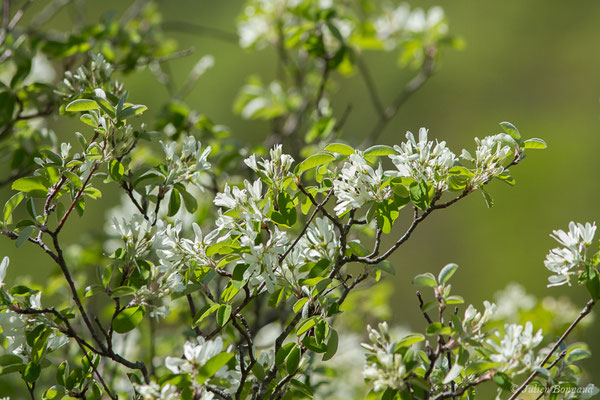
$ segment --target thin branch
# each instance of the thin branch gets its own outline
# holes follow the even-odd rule
[[[375,103],[379,113],[379,118],[375,125],[361,146],[362,147],[367,147],[373,144],[379,137],[387,125],[396,115],[403,104],[419,89],[424,85],[434,72],[434,49],[429,49],[421,69],[419,73],[405,85],[403,89],[387,108],[383,109],[379,100]],[[374,83],[367,84],[370,94],[374,87]],[[366,65],[363,65],[363,69],[368,71]],[[375,95],[371,94],[372,99]],[[363,78],[366,76],[363,73]]]
[[[591,298],[583,308],[580,313],[577,317],[565,331],[554,345],[549,352],[540,363],[538,369],[533,370],[526,380],[519,387],[511,396],[508,400],[515,400],[519,395],[533,380],[539,373],[539,369],[544,367],[544,366],[549,360],[552,356],[559,348],[561,344],[566,338],[581,321],[591,312],[593,308],[597,301]]]
[[[285,252],[285,253],[280,256],[279,261],[280,266],[287,256],[293,249],[301,239],[307,231],[308,228],[315,217],[319,211],[323,208],[330,198],[333,193],[333,188],[328,193],[324,200],[320,203],[318,203],[316,207],[306,223],[302,231],[301,232],[290,246]]]

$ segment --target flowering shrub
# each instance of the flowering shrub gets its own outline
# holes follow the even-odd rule
[[[515,399],[527,385],[573,387],[580,384],[581,368],[575,363],[589,355],[586,345],[564,341],[590,312],[600,294],[597,256],[590,254],[596,225],[571,223],[569,232],[555,231],[553,236],[564,247],[551,250],[544,263],[551,273],[549,287],[571,282],[571,277],[587,287],[592,299],[572,320],[561,320],[567,313],[530,298],[516,285],[499,295],[498,306],[487,301],[478,309],[452,293],[449,281],[459,266],[447,264],[437,276],[427,272],[416,277],[413,284],[431,289],[432,301],[417,293],[426,327],[423,333],[400,333],[383,322],[376,328],[367,327],[366,357],[353,364],[338,361],[360,347],[341,320],[358,287],[377,284],[395,269],[390,260],[424,220],[478,191],[490,207],[494,203],[485,188],[493,179],[515,185],[512,172],[530,150],[547,147],[541,138],[524,139],[513,124],[501,122],[502,133],[475,139],[474,149],[454,152],[423,129],[393,146],[371,144],[401,105],[432,73],[441,47],[460,43],[448,34],[448,25],[441,8],[411,10],[407,5],[376,11],[373,5],[323,1],[250,0],[239,20],[240,46],[251,49],[275,46],[282,61],[281,78],[265,86],[254,78],[242,89],[235,108],[245,118],[261,118],[274,122],[269,148],[251,152],[230,137],[226,128],[189,109],[182,101],[170,100],[153,122],[139,123],[148,110],[116,77],[148,67],[161,81],[168,80],[160,65],[174,55],[172,45],[164,39],[154,6],[135,4],[125,18],[103,31],[94,26],[55,40],[41,32],[14,29],[25,9],[16,11],[2,38],[2,58],[14,65],[9,84],[2,85],[3,118],[2,135],[11,135],[2,152],[9,161],[11,194],[3,208],[1,233],[20,247],[40,248],[59,269],[61,279],[54,289],[4,281],[7,269],[19,267],[18,260],[3,259],[0,265],[0,374],[19,375],[32,398],[245,399],[345,398],[394,399],[474,399],[477,386],[494,381],[500,398]],[[345,118],[335,117],[329,99],[331,74],[346,75],[355,68],[363,75],[378,113],[376,127],[359,148],[337,139]],[[388,107],[382,107],[360,54],[363,48],[397,52],[404,67],[418,70],[400,97]],[[88,202],[99,201],[106,190],[121,191],[122,203],[110,211],[104,235],[68,245],[61,234],[75,213],[84,216]],[[47,116],[78,117],[82,128],[62,144],[47,128]],[[41,57],[49,69],[60,64],[67,70],[60,81],[42,84],[30,68],[33,57]],[[364,364],[364,379],[341,384],[348,368]],[[592,384],[584,394],[568,390],[563,398],[587,398],[598,391]],[[204,56],[189,77],[194,81],[210,64]],[[549,316],[544,326],[528,314]],[[517,292],[523,302],[513,304]]]

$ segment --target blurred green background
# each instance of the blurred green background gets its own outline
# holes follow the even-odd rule
[[[516,125],[525,137],[541,137],[547,141],[549,150],[530,153],[526,160],[512,170],[517,182],[515,188],[496,182],[488,188],[497,204],[488,210],[482,197],[476,194],[431,218],[419,228],[408,243],[398,251],[393,260],[397,267],[392,305],[394,320],[418,329],[425,328],[411,283],[412,276],[425,271],[437,272],[448,262],[457,262],[461,267],[454,281],[454,291],[477,306],[511,281],[519,281],[529,292],[539,295],[568,295],[580,306],[586,301],[586,290],[573,288],[546,289],[547,272],[543,265],[545,254],[554,244],[548,234],[555,228],[565,229],[570,220],[584,222],[600,219],[600,181],[596,178],[600,165],[597,155],[600,143],[600,1],[536,0],[513,2],[455,0],[434,2],[412,1],[412,5],[426,7],[438,4],[444,7],[449,19],[451,32],[462,37],[466,43],[464,51],[446,51],[437,74],[403,108],[381,136],[379,142],[392,145],[402,141],[406,130],[417,131],[422,125],[430,129],[430,137],[446,140],[455,152],[474,146],[473,137],[499,133],[498,123],[507,120]],[[187,101],[194,108],[231,128],[234,136],[259,144],[270,134],[267,124],[243,120],[232,112],[232,102],[249,75],[258,73],[266,82],[274,77],[276,56],[272,51],[248,52],[233,44],[207,36],[172,32],[171,36],[178,40],[181,48],[194,47],[194,54],[170,63],[175,75],[184,79],[188,71],[202,55],[213,54],[216,65],[200,79]],[[235,21],[243,6],[243,1],[158,0],[165,22],[186,21],[235,33]],[[375,123],[376,115],[368,99],[363,81],[356,75],[348,79],[339,78],[339,89],[333,101],[339,115],[349,103],[354,105],[342,137],[357,145]],[[42,282],[52,265],[45,254],[31,246],[16,250],[12,241],[1,240],[0,253],[14,259],[8,279],[30,274],[33,281]],[[410,76],[398,68],[394,56],[367,52],[364,57],[371,68],[382,97],[390,102]],[[168,94],[148,71],[127,79],[131,100],[145,103],[155,113]],[[118,196],[106,190],[104,200],[88,204],[91,211],[83,219],[70,221],[65,244],[89,229],[103,229],[105,210],[117,202]],[[86,10],[90,23],[109,10],[120,12],[131,3],[124,1],[89,1]],[[54,128],[62,140],[75,140],[72,132],[80,127],[76,121],[62,116],[54,122]],[[595,355],[591,367],[600,365],[600,320],[587,338]],[[62,12],[51,23],[61,30],[70,25],[70,15]],[[3,190],[1,198],[7,199],[8,191]]]

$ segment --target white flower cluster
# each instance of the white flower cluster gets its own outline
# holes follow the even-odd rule
[[[380,16],[373,23],[378,38],[383,41],[387,49],[391,50],[401,43],[402,40],[415,33],[429,33],[439,35],[445,35],[448,30],[448,26],[445,20],[444,10],[440,7],[433,7],[426,11],[420,8],[411,9],[409,4],[404,3],[393,9],[389,8]]]
[[[454,153],[447,148],[445,141],[437,142],[428,141],[428,130],[422,127],[419,132],[419,142],[416,141],[414,135],[408,131],[406,135],[407,141],[394,147],[398,154],[389,156],[395,165],[398,171],[387,172],[390,176],[408,177],[418,181],[434,182],[437,190],[445,190],[447,187],[446,178],[450,169],[455,165],[457,159]]]
[[[268,220],[267,215],[272,205],[264,198],[261,179],[257,179],[252,183],[246,180],[244,182],[244,188],[240,188],[236,186],[232,188],[226,183],[223,192],[217,194],[213,202],[217,206],[222,207],[236,213],[239,218],[263,223]],[[226,230],[234,228],[234,219],[220,214],[217,223],[218,228]]]
[[[548,279],[550,283],[548,286],[557,286],[565,284],[570,284],[570,279],[572,275],[578,274],[588,261],[586,254],[587,249],[591,244],[594,238],[596,227],[595,223],[589,223],[584,224],[572,222],[569,225],[569,231],[555,230],[551,236],[564,247],[552,249],[547,255],[544,263],[547,269],[554,273]]]
[[[265,178],[271,185],[273,187],[279,190],[283,187],[285,180],[290,177],[290,169],[294,161],[294,160],[290,155],[284,154],[283,155],[281,143],[270,150],[270,160],[264,159],[257,161],[254,154],[244,160],[245,164],[260,176]]]
[[[400,388],[403,383],[407,370],[401,354],[394,354],[394,344],[390,342],[389,329],[386,322],[383,322],[378,325],[378,330],[374,329],[369,325],[367,328],[369,335],[370,344],[361,344],[368,352],[374,355],[376,360],[367,360],[363,373],[366,380],[372,382],[376,393],[389,388],[396,389]]]
[[[509,155],[513,152],[517,145],[513,138],[509,134],[501,133],[493,136],[488,136],[483,139],[475,138],[477,146],[474,158],[467,150],[463,149],[461,158],[473,162],[475,166],[474,176],[470,182],[471,187],[477,187],[486,183],[493,178],[499,176],[504,170],[503,163]]]
[[[238,23],[238,33],[240,46],[244,48],[249,48],[253,47],[261,49],[271,43],[275,43],[279,40],[277,26],[282,25],[285,32],[288,27],[293,28],[301,27],[303,22],[299,17],[299,13],[293,11],[295,8],[302,4],[302,0],[252,0],[247,2],[242,15]],[[330,19],[344,37],[349,34],[349,28],[346,20],[335,17]],[[333,0],[318,0],[313,2],[317,6],[321,9],[326,9],[331,8],[333,4]],[[328,38],[326,32],[324,40],[327,46]]]
[[[201,143],[192,136],[188,136],[183,139],[182,149],[180,154],[176,154],[177,142],[170,142],[167,144],[161,141],[167,164],[168,175],[165,180],[167,184],[184,183],[193,183],[202,188],[200,184],[200,172],[207,170],[212,166],[207,159],[212,148],[209,146],[202,150]]]
[[[54,324],[51,319],[42,314],[19,314],[9,310],[0,311],[0,324],[3,341],[0,346],[0,354],[12,354],[20,357],[27,361],[31,352],[31,346],[29,345],[23,332],[29,328],[30,329],[42,323],[49,326],[53,326]],[[0,263],[0,296],[10,302],[18,301],[19,307],[34,309],[38,310],[42,308],[40,290],[36,293],[29,295],[26,300],[21,297],[15,298],[3,288],[6,274],[10,261],[8,257],[4,257]],[[48,352],[53,352],[68,343],[69,339],[64,335],[53,330],[49,337],[45,350]]]
[[[222,352],[223,348],[223,342],[221,337],[218,337],[214,340],[206,340],[201,335],[194,341],[187,341],[184,345],[184,357],[166,357],[165,362],[165,367],[175,374],[183,373],[190,374],[195,377],[201,367],[205,365],[209,360]]]
[[[319,217],[314,220],[314,223],[309,226],[305,235],[299,243],[300,247],[308,260],[311,261],[317,261],[323,259],[327,259],[331,261],[336,259],[340,246],[339,237],[336,235],[334,226],[326,217]]]
[[[333,183],[334,193],[337,198],[338,202],[334,210],[337,215],[341,215],[352,209],[357,209],[372,201],[380,202],[388,198],[392,193],[389,186],[382,188],[384,175],[381,163],[376,170],[369,165],[360,151],[356,151],[343,166],[338,177]]]
[[[486,334],[483,330],[484,326],[493,318],[496,312],[496,305],[487,301],[484,301],[484,305],[485,309],[483,314],[470,304],[465,311],[464,318],[462,322],[463,328],[463,332],[458,339],[463,345],[467,345],[471,341],[481,342],[485,338]]]
[[[134,388],[136,393],[141,396],[141,400],[175,400],[180,399],[180,395],[176,386],[170,384],[166,384],[161,388],[159,384],[153,381],[148,384],[134,384]]]
[[[499,367],[504,371],[512,370],[516,368],[523,367],[530,368],[534,366],[536,360],[533,349],[539,345],[543,339],[542,330],[540,329],[534,335],[532,322],[528,321],[525,326],[514,324],[506,324],[504,328],[505,334],[499,344],[490,339],[486,342],[492,347],[496,353],[490,356],[491,360],[503,364]]]

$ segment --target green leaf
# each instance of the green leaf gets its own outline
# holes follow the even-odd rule
[[[109,166],[109,173],[111,177],[114,181],[119,182],[121,179],[124,173],[124,166],[117,160],[111,160]]]
[[[294,346],[295,345],[293,342],[289,342],[281,347],[277,352],[275,358],[275,362],[277,366],[282,365],[285,360]]]
[[[111,296],[112,298],[116,298],[134,294],[136,292],[135,288],[128,286],[120,286],[113,290],[112,289]]]
[[[365,153],[363,153],[365,157],[372,156],[384,156],[397,154],[397,153],[392,147],[385,145],[375,145],[371,147],[370,147],[363,152]]]
[[[300,299],[294,304],[293,309],[294,312],[297,313],[302,309],[305,304],[309,299],[306,297],[304,297]]]
[[[306,384],[296,379],[291,379],[290,383],[305,396],[309,399],[313,399],[314,395],[310,387]]]
[[[470,362],[466,369],[465,370],[465,375],[469,375],[486,371],[495,368],[500,365],[500,363],[496,363],[482,360],[483,361],[476,361]]]
[[[367,255],[371,253],[357,240],[353,240],[349,242],[348,241],[348,246],[354,254],[355,254],[360,257],[368,256]]]
[[[323,165],[325,165],[336,159],[332,154],[328,153],[321,152],[313,155],[307,158],[298,165],[298,173],[302,173],[313,168]]]
[[[464,303],[464,299],[461,296],[455,295],[451,296],[447,296],[449,297],[445,298],[445,303],[449,305],[456,304],[462,304]]]
[[[518,130],[514,125],[509,122],[501,122],[500,125],[505,132],[518,142],[521,138],[521,136]]]
[[[12,189],[28,193],[34,191],[40,191],[47,192],[47,190],[50,185],[47,179],[43,177],[39,176],[31,176],[27,177],[21,178],[13,182]]]
[[[331,331],[329,339],[327,343],[327,350],[323,356],[322,359],[323,361],[327,361],[333,357],[336,353],[338,349],[339,341],[339,337],[337,332],[333,329],[331,329]]]
[[[417,182],[413,182],[410,186],[409,191],[411,200],[416,207],[422,210],[426,210],[429,206],[430,200],[428,195],[429,191],[427,184],[423,181]]]
[[[174,188],[173,188],[171,192],[169,201],[168,210],[168,216],[172,217],[173,216],[179,211],[181,204],[181,198],[178,190]]]
[[[345,144],[339,143],[333,143],[326,146],[324,150],[344,155],[350,155],[355,153],[355,150],[351,147]]]
[[[288,193],[284,192],[279,193],[277,200],[279,210],[272,213],[271,218],[276,223],[290,227],[291,227],[295,224],[297,217],[297,213],[296,208],[293,201]]]
[[[431,324],[430,324],[426,330],[426,334],[429,335],[449,335],[452,333],[452,329],[448,326],[443,325],[441,322],[435,322]]]
[[[373,207],[373,211],[376,217],[378,225],[384,234],[388,234],[391,232],[393,225],[395,221],[399,215],[399,211],[395,201],[391,199],[388,199],[376,204]]]
[[[79,176],[72,172],[68,171],[63,171],[64,176],[70,181],[71,181],[77,190],[81,189],[83,185]]]
[[[375,267],[373,268],[386,272],[391,275],[395,275],[396,273],[395,268],[391,262],[387,261],[383,261],[373,266]]]
[[[94,96],[97,103],[111,118],[115,118],[116,116],[116,110],[115,108],[106,98],[98,96]]]
[[[325,343],[318,343],[315,337],[306,335],[302,340],[302,344],[308,349],[316,353],[324,353],[327,351],[327,347]]]
[[[300,362],[301,356],[301,351],[299,347],[295,345],[294,346],[291,350],[287,358],[286,367],[286,369],[289,375],[293,375],[297,370]]]
[[[219,326],[223,326],[228,322],[231,315],[232,310],[232,306],[229,304],[221,304],[218,309],[217,314],[217,322]]]
[[[590,357],[592,355],[591,354],[587,349],[580,347],[574,349],[569,351],[566,357],[566,362],[571,363],[585,359]]]
[[[87,125],[88,125],[94,128],[98,128],[99,122],[95,115],[94,115],[87,113],[82,115],[81,114],[80,120]]]
[[[458,268],[458,264],[450,263],[445,266],[440,272],[438,276],[438,280],[440,284],[442,284],[447,283],[450,278],[451,278]]]
[[[207,380],[215,375],[216,372],[229,362],[234,355],[233,353],[220,353],[209,360],[200,368],[197,380],[198,384],[203,384]]]
[[[512,382],[508,375],[502,372],[498,371],[494,373],[493,379],[496,384],[504,390],[509,391],[511,390]]]
[[[532,138],[524,141],[523,144],[522,148],[525,149],[544,149],[548,148],[546,143],[543,139],[537,138]]]
[[[314,316],[307,319],[300,324],[297,329],[296,334],[298,336],[300,336],[316,325],[317,321],[318,323],[319,316]]]
[[[4,126],[9,124],[13,120],[14,109],[16,101],[14,96],[8,91],[0,92],[0,126]]]
[[[87,99],[77,99],[68,104],[65,108],[65,111],[72,112],[81,112],[99,109],[100,108],[97,102],[93,100]]]
[[[129,107],[122,110],[122,111],[117,114],[118,119],[123,120],[128,118],[132,116],[137,116],[143,114],[147,109],[148,108],[144,105],[134,105]]]
[[[196,198],[191,194],[187,191],[184,185],[179,183],[175,185],[180,194],[183,199],[184,204],[187,211],[191,213],[194,213],[198,208],[198,204]]]
[[[412,284],[418,286],[431,287],[436,287],[437,283],[435,278],[433,274],[429,273],[423,273],[425,274],[420,274],[416,276],[413,280]]]
[[[23,192],[18,192],[11,197],[5,204],[3,212],[3,220],[8,226],[12,221],[12,214],[15,208],[18,206],[25,196]]]
[[[494,206],[494,202],[492,197],[487,192],[482,185],[481,187],[480,185],[480,189],[484,198],[485,201],[488,208],[492,208]]]
[[[455,363],[450,370],[446,375],[442,383],[447,384],[455,380],[460,374],[463,369],[464,366],[459,364]]]
[[[214,304],[210,305],[207,305],[197,313],[197,315],[195,319],[194,326],[195,326],[199,325],[202,321],[213,313],[219,308],[219,304]]]
[[[30,238],[37,229],[35,226],[31,225],[22,229],[17,239],[16,240],[16,247],[19,248]]]
[[[425,339],[424,335],[420,334],[409,334],[401,339],[397,344],[396,342],[395,351],[396,351],[404,347],[408,347],[412,345],[420,342],[424,340]]]
[[[114,330],[118,333],[125,333],[130,331],[136,327],[143,319],[145,312],[144,307],[140,306],[134,306],[125,309],[118,314],[113,321],[112,325]]]
[[[22,374],[23,378],[26,382],[32,383],[36,381],[39,377],[40,375],[41,369],[40,365],[37,364],[32,362],[29,362],[25,368]]]

